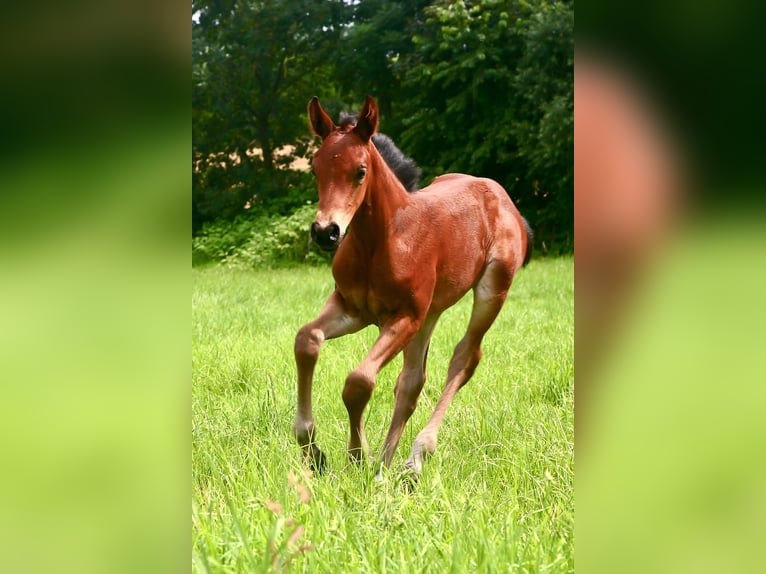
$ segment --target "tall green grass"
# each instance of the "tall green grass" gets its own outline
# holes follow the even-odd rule
[[[346,463],[347,415],[340,396],[346,374],[359,363],[377,335],[375,328],[324,344],[314,378],[314,411],[319,443],[328,456],[328,472],[320,477],[307,474],[291,431],[295,405],[294,335],[298,328],[316,315],[334,286],[330,270],[323,267],[254,271],[210,267],[193,269],[192,518],[192,567],[194,572],[573,572],[573,259],[564,258],[535,260],[515,278],[506,306],[483,341],[484,358],[471,381],[457,394],[442,427],[435,455],[429,460],[414,491],[404,488],[397,476],[416,433],[424,426],[440,394],[453,348],[464,333],[470,311],[471,294],[442,316],[433,338],[428,363],[428,379],[418,407],[406,429],[391,468],[382,483],[373,482],[374,469]],[[393,410],[393,388],[402,360],[398,358],[382,371],[366,414],[366,432],[374,458],[381,445]]]

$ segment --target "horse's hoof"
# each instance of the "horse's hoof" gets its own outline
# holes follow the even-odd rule
[[[313,453],[309,457],[309,467],[314,473],[318,475],[322,475],[325,473],[327,466],[326,457],[324,453],[319,449],[315,449]]]
[[[400,472],[399,477],[399,481],[403,488],[408,492],[412,492],[417,484],[421,475],[412,468],[412,467],[405,465],[405,468]]]
[[[356,467],[368,467],[372,465],[373,461],[371,457],[363,450],[358,449],[348,450],[348,459],[350,464]]]

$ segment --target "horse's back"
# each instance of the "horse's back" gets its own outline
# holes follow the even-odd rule
[[[525,259],[529,237],[527,224],[503,187],[494,180],[458,173],[450,173],[439,176],[428,186],[421,191],[435,204],[442,204],[453,216],[449,226],[455,231],[474,234],[481,230],[486,233],[487,258],[505,262],[511,269],[513,274],[521,266]],[[479,212],[483,217],[466,217],[465,213]]]
[[[458,173],[446,173],[448,174],[443,174],[436,177],[431,184],[422,190],[423,191],[438,189],[440,187],[436,184],[443,184],[447,182],[452,181],[459,180],[467,178],[472,179],[478,179],[472,176],[466,174]]]
[[[517,212],[516,208],[505,190],[501,185],[492,179],[478,177],[460,173],[448,173],[435,178],[431,184],[419,191],[422,193],[439,194],[443,201],[474,202],[479,206],[488,207],[498,201],[497,208],[506,211]]]

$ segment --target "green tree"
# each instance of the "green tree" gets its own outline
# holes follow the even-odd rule
[[[389,0],[361,0],[353,6],[349,14],[350,20],[344,31],[335,60],[336,75],[348,101],[358,106],[368,94],[375,97],[386,123],[386,133],[396,139],[401,131],[399,110],[404,106],[401,90],[402,76],[398,63],[416,50],[411,38],[422,27],[425,18],[423,11],[431,2],[420,0],[393,1]]]
[[[273,205],[295,188],[305,184],[300,176],[284,169],[294,157],[279,157],[276,152],[285,145],[297,146],[294,156],[304,153],[308,138],[305,116],[306,101],[318,87],[331,82],[332,70],[325,53],[337,44],[345,6],[342,0],[319,2],[296,0],[259,2],[243,0],[193,0],[193,93],[192,118],[193,162],[196,168],[193,193],[193,213],[199,221],[221,216],[230,218],[244,209],[246,203],[268,202]]]
[[[573,16],[571,3],[507,0],[451,1],[438,1],[425,9],[426,21],[421,33],[412,38],[417,48],[400,63],[404,76],[403,89],[406,99],[402,144],[422,165],[427,175],[460,171],[494,178],[504,185],[548,247],[571,248],[573,221],[572,210]]]
[[[574,15],[570,4],[557,2],[550,4],[542,3],[527,23],[524,35],[524,53],[517,66],[513,87],[517,97],[518,107],[513,129],[519,155],[524,161],[527,177],[533,183],[530,201],[541,238],[560,243],[571,249],[573,242],[574,213],[573,172],[574,167],[573,48]]]

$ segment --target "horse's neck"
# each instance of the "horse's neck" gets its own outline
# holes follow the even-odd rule
[[[398,210],[404,208],[411,200],[410,194],[406,191],[401,183],[382,158],[377,153],[372,157],[373,169],[373,178],[368,187],[364,201],[358,210],[352,222],[355,236],[368,247],[372,249],[377,249],[384,246],[390,222]]]

